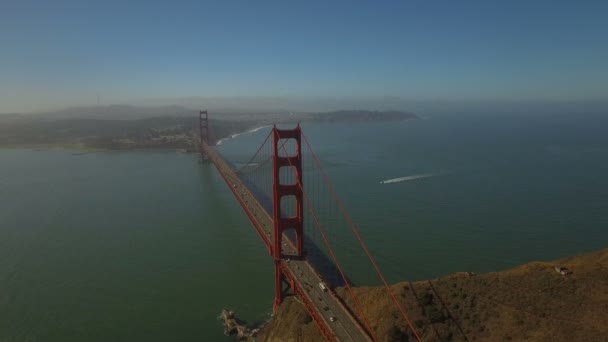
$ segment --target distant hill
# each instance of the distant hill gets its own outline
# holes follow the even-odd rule
[[[72,108],[53,112],[29,114],[8,114],[0,115],[0,146],[30,146],[34,147],[61,146],[114,149],[172,148],[186,150],[194,150],[198,144],[198,111],[179,106],[149,107],[118,106]],[[402,112],[381,112],[357,110],[322,113],[240,113],[232,114],[224,113],[218,114],[210,113],[211,140],[215,141],[262,125],[279,124],[295,124],[299,122],[326,122],[330,123],[399,121],[415,118],[414,114]]]
[[[0,146],[29,147],[80,147],[100,149],[162,149],[167,148],[188,150],[193,151],[198,145],[198,117],[190,115],[186,117],[157,117],[132,120],[123,120],[80,118],[63,119],[53,120],[48,118],[42,119],[26,119],[4,123],[0,122]],[[254,125],[252,121],[231,121],[211,120],[210,124],[213,128],[211,134],[213,140],[241,132]]]
[[[18,114],[0,114],[0,123],[9,120],[23,120],[42,119],[46,120],[79,119],[117,120],[134,120],[155,117],[193,117],[197,115],[198,110],[176,105],[170,106],[148,107],[125,105],[110,105],[108,106],[73,107],[55,111]],[[329,122],[358,122],[391,121],[411,119],[417,117],[413,113],[398,111],[347,110],[324,112],[303,112],[295,113],[284,110],[279,111],[265,112],[254,111],[250,112],[228,112],[224,111],[220,112],[209,111],[212,118],[226,120],[255,120],[269,122],[316,121]]]
[[[177,117],[192,116],[193,110],[185,107],[177,106],[141,107],[126,105],[111,105],[107,106],[73,107],[55,111],[25,114],[19,116],[26,118],[53,119],[51,120],[66,119],[82,119],[121,120],[129,120],[146,118],[163,116],[164,117]]]
[[[424,341],[603,341],[608,337],[608,248],[600,251],[550,262],[533,262],[509,270],[478,275],[463,272],[428,281],[398,283],[392,286],[392,290],[400,300],[407,313]],[[411,341],[415,340],[394,304],[388,301],[385,289],[381,287],[360,287],[353,288],[379,341]],[[271,321],[258,336],[258,340],[271,341],[295,340],[302,341],[314,341],[323,340],[320,332],[300,302],[288,297]],[[349,307],[354,308],[353,302],[342,287],[336,291]],[[565,266],[574,273],[562,276],[553,267],[557,265]]]

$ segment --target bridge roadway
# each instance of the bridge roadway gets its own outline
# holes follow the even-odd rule
[[[287,277],[294,280],[299,295],[301,300],[311,303],[318,315],[332,331],[337,341],[373,341],[350,313],[338,299],[332,290],[322,291],[318,283],[324,282],[308,261],[296,258],[296,248],[284,234],[282,238],[284,257],[281,261],[282,268]],[[234,171],[214,149],[206,147],[208,158],[216,167],[256,228],[270,252],[273,241],[273,221],[271,216],[255,198],[239,178]],[[330,317],[335,317],[335,321],[331,322]]]

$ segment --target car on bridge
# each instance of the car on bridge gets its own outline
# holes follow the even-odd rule
[[[324,292],[328,291],[327,290],[327,288],[324,283],[320,282],[319,285],[320,289]]]

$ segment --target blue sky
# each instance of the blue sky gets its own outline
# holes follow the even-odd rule
[[[604,1],[311,1],[52,1],[0,0],[0,112],[39,110],[75,105],[95,104],[99,93],[104,103],[126,103],[143,99],[201,96],[396,96],[415,99],[474,100],[514,99],[569,100],[604,99],[608,96],[608,2]]]

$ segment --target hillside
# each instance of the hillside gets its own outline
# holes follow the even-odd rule
[[[428,281],[394,284],[392,289],[405,307],[410,318],[425,341],[604,341],[608,335],[608,248],[601,251],[550,262],[532,262],[509,270],[478,275],[459,273]],[[404,321],[393,304],[388,302],[384,288],[363,287],[354,289],[379,341],[407,341],[414,340]],[[301,304],[293,299],[288,299],[282,305],[277,315],[258,335],[257,341],[322,341],[321,335]],[[557,273],[554,269],[555,265],[567,266],[574,273],[566,276]],[[337,289],[338,296],[345,298],[345,289]],[[347,305],[352,305],[351,300],[346,299]]]
[[[0,147],[36,147],[59,146],[82,147],[98,149],[171,149],[194,150],[198,147],[199,131],[198,112],[180,107],[143,108],[128,106],[109,106],[105,107],[71,108],[62,111],[34,114],[8,114],[0,115]],[[402,112],[384,112],[353,110],[323,113],[283,114],[254,113],[248,114],[210,114],[211,140],[216,141],[234,134],[246,131],[252,128],[273,123],[294,125],[299,122],[339,122],[343,123],[401,121],[416,118],[414,114]]]
[[[198,144],[198,117],[160,117],[132,120],[96,119],[80,118],[55,120],[23,119],[8,123],[0,124],[0,147],[7,146],[25,147],[30,146],[40,147],[53,146],[78,146],[99,149],[135,149],[164,148],[194,150]],[[255,123],[250,121],[237,121],[209,120],[213,128],[211,139],[216,139],[240,132],[252,127]]]

